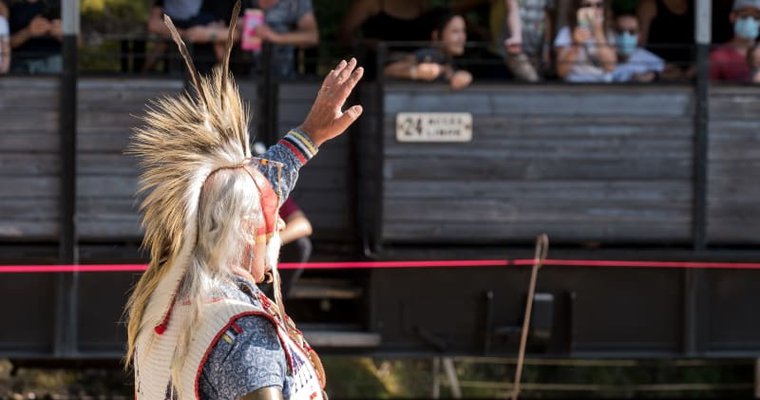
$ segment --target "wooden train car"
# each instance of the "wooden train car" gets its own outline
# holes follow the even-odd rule
[[[755,182],[760,173],[759,92],[754,88],[712,87],[707,98],[699,99],[690,86],[477,85],[457,93],[443,86],[380,82],[363,85],[354,100],[365,105],[365,114],[351,132],[325,147],[304,171],[294,196],[314,224],[317,255],[320,260],[529,258],[531,241],[539,233],[548,233],[555,247],[551,254],[558,258],[758,261],[760,253],[752,248],[760,242],[760,192]],[[114,264],[144,261],[137,248],[141,237],[134,199],[137,172],[134,161],[122,152],[147,100],[183,90],[182,79],[80,78],[77,95],[75,171],[62,167],[60,85],[56,78],[8,78],[0,79],[0,263],[26,265],[56,262],[60,243],[72,242],[81,262]],[[648,268],[604,269],[589,264],[572,268],[546,267],[541,274],[530,350],[539,355],[599,357],[754,356],[760,348],[760,327],[752,313],[760,302],[758,273],[751,270],[652,269]],[[324,350],[385,354],[514,354],[524,301],[528,270],[510,267],[389,270],[308,271],[289,302],[309,337]],[[0,279],[0,298],[7,306],[0,309],[0,356],[22,358],[117,358],[123,351],[122,307],[136,276],[132,272],[64,274],[4,274]],[[243,81],[240,89],[253,106],[256,135],[268,141],[302,120],[319,85],[315,81],[271,84]],[[465,116],[469,140],[405,141],[403,135],[409,121],[419,122],[429,114],[442,123],[450,115]],[[64,241],[62,223],[75,226],[76,240]],[[76,191],[63,191],[61,181],[66,174],[76,180]],[[76,211],[67,219],[60,206],[68,198]],[[696,138],[705,132],[708,140],[704,150]]]

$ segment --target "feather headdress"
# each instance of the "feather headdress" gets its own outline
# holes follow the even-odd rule
[[[138,192],[145,196],[140,208],[145,235],[142,246],[150,252],[150,266],[138,284],[130,301],[128,334],[129,342],[128,361],[132,355],[136,338],[141,329],[154,329],[160,334],[168,320],[177,289],[185,273],[190,256],[197,239],[197,219],[199,199],[205,181],[215,170],[241,167],[251,161],[248,127],[250,118],[249,111],[243,102],[228,67],[240,6],[239,0],[233,11],[223,61],[212,73],[210,77],[200,76],[194,66],[185,44],[168,16],[163,17],[186,64],[193,90],[177,96],[163,98],[152,103],[144,120],[144,126],[137,129],[128,152],[138,157],[142,172]],[[144,315],[149,299],[151,304],[150,310],[162,310],[163,315]],[[249,171],[255,181],[259,172]]]

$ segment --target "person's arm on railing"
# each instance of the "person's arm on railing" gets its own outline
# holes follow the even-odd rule
[[[315,15],[311,11],[299,18],[297,26],[295,30],[287,32],[277,32],[273,30],[267,25],[263,25],[257,28],[256,33],[262,40],[281,45],[290,45],[302,47],[309,47],[316,46],[319,42],[318,24]]]
[[[444,71],[443,67],[436,63],[429,62],[417,63],[417,59],[413,54],[400,60],[390,64],[385,67],[384,72],[385,76],[398,79],[432,81],[438,78]]]
[[[503,0],[507,11],[507,15],[506,24],[511,35],[505,40],[504,45],[506,47],[506,51],[511,54],[518,54],[522,53],[522,23],[519,11],[519,5],[517,0]]]

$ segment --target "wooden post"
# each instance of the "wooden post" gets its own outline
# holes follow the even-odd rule
[[[754,398],[759,399],[760,399],[760,358],[755,359],[755,369],[754,390]]]
[[[76,214],[76,145],[77,113],[77,79],[78,39],[80,27],[79,0],[68,0],[61,3],[63,39],[62,47],[63,69],[60,77],[59,124],[61,166],[59,248],[59,259],[62,264],[78,264],[78,256]],[[60,274],[56,277],[56,303],[53,350],[56,357],[73,356],[77,351],[77,320],[79,275],[75,272]]]
[[[452,398],[458,399],[462,398],[461,388],[458,379],[452,357],[444,357],[442,361],[443,365],[452,394]]]
[[[432,396],[431,394],[432,399],[440,399],[440,366],[441,362],[439,357],[434,357],[432,361],[433,365],[432,366],[433,383],[432,392]]]
[[[534,259],[534,263],[532,269],[524,317],[519,351],[513,389],[511,397],[512,400],[517,400],[520,392],[520,385],[529,329],[533,302],[538,271],[546,258],[548,250],[548,237],[545,233],[537,237]]]

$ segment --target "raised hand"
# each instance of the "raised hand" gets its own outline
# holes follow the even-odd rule
[[[357,60],[353,58],[347,62],[343,60],[326,76],[309,113],[303,123],[299,128],[310,136],[313,142],[319,147],[324,142],[340,135],[361,115],[363,108],[359,105],[354,105],[343,112],[343,107],[347,99],[365,71],[362,67],[357,67]]]

